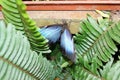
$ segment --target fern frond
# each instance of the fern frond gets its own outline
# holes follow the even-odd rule
[[[53,65],[45,58],[40,54],[39,55],[35,52],[30,49],[30,45],[26,37],[22,35],[22,33],[18,31],[16,31],[13,25],[9,23],[6,28],[4,21],[0,21],[0,80],[50,80],[54,72],[53,69]]]
[[[71,64],[67,61],[65,59],[62,55],[62,52],[60,50],[60,45],[58,44],[55,45],[57,46],[52,47],[53,49],[50,55],[51,55],[51,60],[52,58],[51,62],[54,66],[54,71],[55,73],[53,74],[56,74],[56,79],[55,80],[61,79],[59,80],[73,80],[71,74],[70,73],[71,69],[69,70],[67,70],[70,66],[72,63]],[[58,79],[57,79],[57,78],[58,78]]]
[[[105,80],[103,78],[98,75],[95,74],[88,70],[84,67],[76,65],[73,69],[73,71],[71,71],[72,75],[74,79],[75,80]]]
[[[120,21],[111,26],[110,27],[108,30],[109,30],[108,33],[112,39],[120,44],[120,34],[119,36],[120,32]],[[112,46],[112,45],[111,44],[111,46]]]
[[[115,63],[114,64],[113,59],[110,60],[112,61],[109,61],[104,67],[103,65],[103,69],[100,70],[101,76],[103,76],[105,80],[120,80],[120,60],[119,60]]]
[[[82,34],[78,34],[75,36],[75,40],[76,44],[75,44],[78,55],[79,53],[82,56],[80,60],[84,60],[82,61],[85,62],[89,64],[90,63],[92,63],[93,59],[92,61],[93,57],[97,63],[102,66],[102,62],[106,62],[109,61],[109,60],[116,51],[118,51],[118,50],[113,40],[114,40],[119,43],[120,43],[120,22],[119,22],[116,24],[108,25],[97,23],[98,22],[91,17],[89,15],[88,18],[81,23],[81,31],[80,33]]]
[[[24,33],[22,34],[26,33],[25,34],[28,38],[29,42],[30,40],[31,47],[34,51],[46,53],[49,53],[50,51],[48,45],[48,40],[47,40],[39,33],[38,28],[36,25],[36,23],[31,19],[29,17],[26,11],[26,7],[23,3],[22,0],[2,0],[2,4],[1,2],[2,7],[2,11],[4,18],[5,22],[7,23],[11,23],[15,25],[16,30],[18,30],[22,32]]]
[[[80,65],[78,65],[74,66],[74,67],[71,72],[74,79],[77,80],[120,80],[120,60],[118,60],[115,64],[112,58],[111,60],[106,63],[106,65],[104,65],[100,68],[98,69],[100,74],[96,74],[93,72],[92,72],[84,67]]]

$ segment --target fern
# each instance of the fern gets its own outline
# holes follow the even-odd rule
[[[75,44],[77,52],[78,62],[76,63],[80,65],[78,66],[77,64],[76,66],[74,71],[73,71],[72,70],[73,77],[77,80],[80,78],[78,77],[82,77],[80,80],[100,80],[98,79],[106,80],[119,80],[118,78],[119,78],[118,76],[114,75],[116,77],[113,79],[113,77],[112,75],[112,79],[110,79],[108,75],[111,75],[113,71],[114,73],[115,74],[119,75],[119,71],[115,73],[114,68],[111,68],[111,71],[109,72],[110,66],[107,66],[102,72],[102,70],[100,66],[104,67],[106,67],[102,64],[108,62],[107,64],[109,64],[110,59],[114,57],[111,56],[117,53],[114,52],[118,51],[118,48],[116,46],[116,41],[119,45],[120,43],[120,36],[117,34],[120,34],[120,22],[112,23],[108,20],[104,19],[98,19],[98,21],[94,20],[91,16],[88,15],[88,18],[84,20],[81,22],[81,26],[80,33],[76,35],[74,39],[75,39]],[[76,69],[78,74],[77,74],[74,72]],[[116,65],[117,66],[119,66],[117,62]],[[84,76],[84,78],[83,78],[82,76]],[[100,69],[101,71],[99,71]],[[112,63],[111,64],[112,66]]]
[[[71,72],[74,79],[77,80],[102,80],[102,77],[99,76],[94,73],[93,73],[84,67],[80,66],[75,66]]]
[[[42,57],[42,56],[40,53],[39,55],[35,52],[30,49],[30,45],[26,37],[21,34],[21,32],[17,31],[17,33],[13,25],[12,24],[8,24],[6,27],[5,24],[3,21],[0,21],[0,80],[51,80],[49,79],[54,78],[54,75],[52,77],[53,72],[54,74],[53,68],[53,67],[47,59]]]
[[[77,53],[82,56],[81,59],[82,60],[88,63],[91,63],[93,58],[95,59],[98,64],[102,66],[102,62],[106,62],[109,61],[109,60],[116,51],[118,51],[118,50],[113,40],[114,40],[119,43],[120,43],[120,39],[119,35],[116,34],[120,34],[120,30],[119,25],[120,27],[120,22],[117,23],[119,24],[114,24],[107,26],[103,24],[102,23],[102,27],[101,24],[97,23],[97,21],[95,21],[92,17],[88,16],[87,20],[84,20],[81,24],[81,34],[77,34],[75,38]]]
[[[120,60],[119,60],[115,63],[113,63],[113,59],[109,60],[111,61],[108,61],[106,65],[102,66],[103,69],[98,69],[100,73],[100,74],[97,75],[84,67],[80,65],[78,65],[74,66],[74,67],[71,72],[74,79],[77,80],[120,80],[120,75],[119,77],[120,73]]]
[[[103,68],[103,71],[102,69],[100,70],[101,74],[104,78],[106,80],[120,80],[120,60],[119,60],[115,63],[113,63],[113,60],[109,61]]]
[[[70,73],[71,69],[68,70],[68,69],[71,64],[72,63],[67,62],[67,58],[66,60],[62,55],[62,52],[60,50],[60,46],[61,45],[57,44],[52,47],[54,49],[52,50],[51,48],[52,51],[50,55],[51,59],[51,62],[54,66],[54,72],[56,73],[53,73],[57,75],[56,76],[55,80],[60,80],[58,79],[63,80],[73,80],[71,74]]]
[[[28,38],[29,42],[30,40],[31,47],[32,49],[38,52],[50,53],[48,52],[50,52],[47,42],[48,44],[48,40],[47,40],[42,36],[41,35],[38,30],[38,27],[37,27],[35,22],[29,18],[28,14],[26,12],[26,7],[22,2],[21,0],[2,0],[1,6],[2,4],[2,11],[4,18],[5,22],[7,23],[11,23],[15,25],[16,30],[18,30],[22,32],[24,33],[22,34],[26,33],[25,34]]]
[[[77,62],[74,64],[69,64],[65,58],[63,58],[58,50],[59,47],[57,47],[53,50],[52,54],[48,54],[51,56],[46,56],[51,59],[52,64],[45,58],[40,54],[39,55],[35,52],[43,52],[45,53],[50,52],[48,45],[48,41],[38,32],[38,27],[34,24],[37,24],[27,16],[29,15],[26,12],[26,7],[22,2],[21,0],[0,0],[0,2],[2,6],[2,12],[6,23],[10,23],[6,26],[5,27],[5,23],[1,21],[0,24],[0,80],[30,80],[28,79],[37,80],[46,80],[61,79],[72,80],[72,76],[74,80],[118,80],[120,79],[119,74],[120,76],[120,60],[115,63],[113,60],[113,56],[118,49],[115,43],[120,44],[120,22],[112,23],[107,19],[100,19],[96,20],[92,18],[92,17],[88,15],[88,18],[84,20],[81,22],[81,26],[80,33],[75,35],[75,46],[77,54]],[[63,67],[64,63],[68,63],[64,65],[66,66],[64,67]],[[30,41],[30,45],[28,41],[28,39]],[[15,26],[12,25],[13,23]],[[16,29],[15,31],[14,26]],[[25,36],[21,35],[24,34]]]

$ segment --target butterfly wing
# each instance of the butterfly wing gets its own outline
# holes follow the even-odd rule
[[[50,43],[55,43],[57,40],[58,42],[58,40],[60,37],[62,29],[62,26],[60,25],[50,25],[52,26],[47,26],[40,29],[39,31],[44,37],[48,39]]]
[[[69,30],[67,29],[65,29],[61,35],[60,44],[62,48],[65,52],[65,55],[74,62],[75,62],[76,56],[75,55],[74,42],[71,34]]]

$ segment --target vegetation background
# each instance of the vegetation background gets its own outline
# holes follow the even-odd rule
[[[49,47],[48,40],[43,37],[38,31],[38,27],[35,22],[29,16],[26,11],[26,7],[23,3],[22,0],[1,0],[2,11],[3,17],[4,15],[4,20],[0,21],[0,80],[120,80],[120,62],[119,58],[120,30],[120,22],[118,21],[114,21],[109,17],[104,16],[104,13],[101,17],[94,19],[88,14],[86,19],[83,19],[80,23],[79,32],[73,36],[75,45],[76,53],[77,58],[76,63],[73,63],[61,54],[60,47],[57,43],[54,47],[50,48]]]

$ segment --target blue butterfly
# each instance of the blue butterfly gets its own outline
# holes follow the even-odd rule
[[[75,54],[74,43],[71,33],[70,35],[70,31],[67,29],[65,29],[61,35],[60,41],[60,45],[64,51],[66,56],[74,62],[75,62]]]
[[[63,27],[62,29],[62,25],[48,25],[50,26],[46,26],[40,29],[39,31],[44,37],[48,39],[50,43],[54,43],[58,41],[59,40]]]
[[[46,38],[48,39],[50,43],[54,43],[60,40],[60,45],[63,50],[64,50],[65,54],[65,56],[67,56],[71,61],[75,62],[76,56],[75,54],[74,43],[72,36],[68,28],[65,27],[64,24],[55,24],[57,25],[52,25],[46,26],[42,28],[40,28],[39,32]]]

